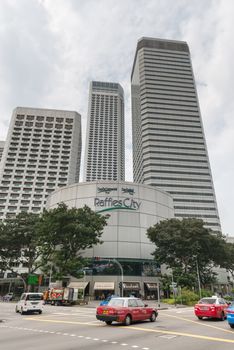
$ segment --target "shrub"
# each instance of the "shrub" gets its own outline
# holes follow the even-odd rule
[[[199,299],[199,295],[190,290],[186,288],[183,288],[181,291],[181,295],[176,297],[176,303],[182,303],[182,304],[191,306],[195,304]]]

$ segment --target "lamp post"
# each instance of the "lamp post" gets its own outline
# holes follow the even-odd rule
[[[122,266],[119,261],[115,259],[110,259],[112,260],[119,266],[121,273],[121,284],[122,288],[120,290],[121,297],[123,297],[123,270]]]
[[[202,298],[201,289],[200,276],[199,271],[198,260],[196,255],[196,264],[197,276],[198,284],[199,292],[200,300]]]

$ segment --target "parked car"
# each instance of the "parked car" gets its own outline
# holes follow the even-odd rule
[[[116,297],[118,298],[113,298],[109,301],[108,305],[98,306],[96,312],[96,318],[101,321],[105,322],[107,325],[111,325],[113,321],[117,322],[124,323],[126,326],[130,324],[135,321],[140,321],[149,319],[152,322],[156,321],[157,315],[158,317],[158,312],[156,308],[150,307],[144,304],[142,300],[134,297],[125,298],[121,297]]]
[[[16,305],[15,311],[20,313],[23,314],[27,313],[28,312],[37,312],[40,314],[42,313],[44,305],[43,294],[41,293],[23,293],[20,298],[19,302]]]
[[[198,319],[203,319],[203,317],[213,318],[216,319],[225,320],[226,316],[226,312],[228,307],[228,303],[222,298],[220,298],[216,296],[214,296],[210,297],[202,298],[194,307],[194,312]]]
[[[232,302],[229,306],[226,311],[227,313],[227,320],[231,328],[234,328],[234,302]]]
[[[7,294],[3,296],[3,301],[9,301],[13,300],[14,294],[13,296],[13,292],[11,292],[7,293]]]

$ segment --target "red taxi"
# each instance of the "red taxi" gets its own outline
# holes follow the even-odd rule
[[[120,297],[111,299],[107,305],[97,307],[96,314],[96,318],[101,321],[105,322],[107,325],[111,325],[113,321],[123,323],[126,325],[130,325],[134,321],[138,321],[150,319],[151,323],[155,321],[158,314],[157,309],[148,306],[143,303],[141,299],[136,298],[132,297],[126,298]]]
[[[226,316],[226,311],[228,307],[228,305],[226,301],[222,298],[220,298],[216,296],[214,296],[210,297],[202,298],[194,307],[194,312],[198,319],[202,319],[203,317],[214,318],[222,320],[225,320]]]

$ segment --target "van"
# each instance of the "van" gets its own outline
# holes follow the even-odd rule
[[[18,313],[24,314],[28,312],[37,312],[40,314],[42,313],[44,305],[43,294],[41,293],[23,293],[20,298],[19,302],[17,303],[15,311]]]

